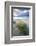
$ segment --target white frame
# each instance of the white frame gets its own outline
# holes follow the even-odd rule
[[[23,40],[23,39],[26,40],[26,39],[32,39],[32,29],[30,30],[30,27],[29,28],[30,35],[29,36],[13,36],[13,38],[11,38],[11,7],[27,7],[27,8],[30,8],[31,10],[29,11],[30,13],[29,13],[29,16],[30,16],[30,13],[31,13],[31,17],[32,17],[32,6],[12,6],[12,5],[9,6],[9,9],[10,9],[10,40]],[[29,26],[30,26],[30,17],[29,17]],[[31,19],[32,20],[32,18]],[[31,24],[32,24],[32,23]],[[32,25],[31,25],[32,26]]]

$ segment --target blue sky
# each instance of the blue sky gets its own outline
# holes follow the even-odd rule
[[[28,25],[29,23],[29,10],[24,9],[24,10],[17,9],[13,9],[13,20],[16,21],[19,19],[23,21]]]
[[[16,19],[28,19],[29,17],[29,10],[23,9],[24,10],[18,9],[13,9],[13,18]]]
[[[24,9],[26,10],[14,9],[13,10],[13,16],[23,17],[26,16],[26,17],[29,16],[29,10]]]

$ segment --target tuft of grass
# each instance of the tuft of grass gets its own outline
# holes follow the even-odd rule
[[[20,21],[19,22],[17,25],[19,30],[22,34],[27,35],[29,34],[29,29],[25,23],[26,22]]]

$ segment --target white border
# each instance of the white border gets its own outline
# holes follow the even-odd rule
[[[10,9],[10,40],[23,40],[23,39],[26,40],[26,39],[32,39],[32,6],[16,6],[16,5],[10,5],[9,9]],[[30,16],[29,18],[29,31],[30,33],[29,33],[29,36],[13,36],[13,38],[11,38],[11,7],[28,7],[28,8],[31,8],[31,10],[29,11],[30,13],[29,13],[29,16]],[[31,17],[31,23],[30,23],[30,17]],[[30,27],[30,24],[31,24],[31,27]],[[30,28],[31,28],[31,31]],[[30,16],[31,15],[31,16]]]

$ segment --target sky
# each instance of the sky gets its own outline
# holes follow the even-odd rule
[[[13,20],[16,21],[18,20],[16,19],[20,19],[26,23],[29,24],[28,21],[29,23],[29,10],[25,9],[21,10],[23,9],[13,9]]]
[[[23,16],[21,17],[25,16],[29,16],[29,10],[24,9],[26,10],[22,9],[24,10],[17,9],[13,9],[13,16],[21,16],[19,17]]]

